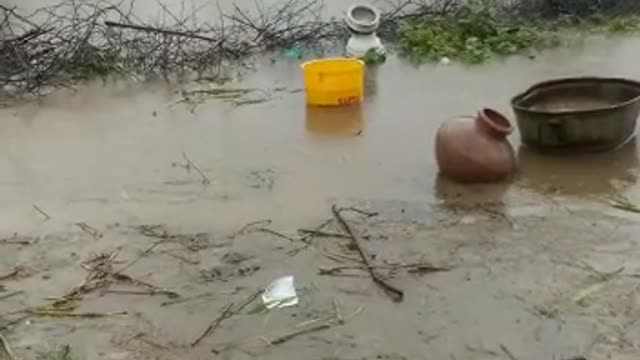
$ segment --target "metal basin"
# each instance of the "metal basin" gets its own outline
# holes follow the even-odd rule
[[[535,85],[523,93],[513,98],[511,104],[515,114],[522,141],[525,145],[540,149],[603,151],[614,149],[623,145],[634,136],[638,116],[640,112],[640,82],[625,79],[585,77],[586,78],[569,78],[543,82]]]

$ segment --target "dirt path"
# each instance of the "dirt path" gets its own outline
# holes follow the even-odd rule
[[[348,216],[383,275],[406,293],[403,302],[395,303],[369,279],[348,240],[340,237],[316,237],[305,242],[284,239],[257,224],[231,235],[212,230],[194,234],[161,227],[119,224],[97,229],[99,235],[78,229],[39,237],[17,236],[3,240],[3,270],[18,259],[16,271],[3,275],[2,314],[29,308],[29,312],[3,316],[4,321],[19,321],[10,326],[9,338],[17,353],[26,359],[68,343],[80,359],[151,358],[206,358],[214,350],[219,358],[240,359],[256,357],[266,359],[300,356],[340,359],[511,358],[503,352],[506,347],[517,359],[566,359],[586,353],[592,359],[636,357],[638,280],[637,243],[630,235],[638,230],[634,222],[610,216],[596,216],[598,211],[571,211],[548,204],[513,209],[514,216],[491,204],[465,204],[454,201],[444,206],[419,208],[437,222],[411,221],[411,204],[387,204],[377,217]],[[229,303],[240,304],[276,277],[294,274],[301,303],[296,307],[258,314],[259,300],[225,319],[195,347],[190,346]],[[62,296],[100,270],[121,275],[93,281],[71,301],[52,306],[46,299]],[[331,327],[277,344],[268,344],[306,324],[321,324],[340,315],[345,324],[331,322]],[[426,265],[441,266],[452,270],[432,273]],[[331,222],[324,232],[340,233],[340,228]],[[325,218],[306,224],[311,230]],[[277,229],[293,235],[297,229]]]

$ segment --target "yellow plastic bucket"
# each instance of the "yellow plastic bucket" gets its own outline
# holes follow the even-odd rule
[[[364,78],[364,62],[360,60],[352,58],[328,58],[318,60],[308,61],[302,65],[307,103],[312,106],[341,106],[357,104],[363,101]]]

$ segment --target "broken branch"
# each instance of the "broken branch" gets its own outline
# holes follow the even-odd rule
[[[340,238],[349,239],[349,236],[345,234],[331,232],[327,232],[319,230],[301,229],[297,231],[305,235],[309,236],[310,238],[315,237],[323,237],[336,238]]]
[[[24,292],[23,290],[17,290],[19,291],[14,291],[4,295],[0,296],[0,300],[5,300],[12,297],[25,293]]]
[[[169,306],[186,302],[203,298],[207,297],[212,296],[212,293],[205,293],[196,296],[169,301],[168,301],[161,303],[161,306]]]
[[[126,311],[109,313],[98,313],[94,312],[78,313],[74,313],[66,311],[61,311],[45,309],[30,309],[25,312],[37,316],[51,317],[55,317],[84,318],[100,318],[118,316],[127,315],[128,313]]]
[[[406,269],[411,273],[421,273],[444,272],[452,270],[451,268],[443,267],[439,267],[428,264],[420,263],[414,264],[408,264],[386,265],[377,265],[372,267],[372,269],[385,269],[389,270]],[[320,268],[319,275],[333,275],[339,273],[343,271],[354,270],[361,270],[366,271],[368,270],[367,266],[335,266],[337,267],[324,268]]]
[[[349,236],[353,245],[356,249],[367,269],[373,281],[384,290],[390,296],[392,300],[398,302],[403,300],[404,292],[391,284],[377,274],[374,267],[355,234],[349,225],[341,215],[341,210],[338,209],[336,205],[332,205],[332,210],[333,214],[340,225]]]
[[[220,42],[221,40],[209,37],[204,36],[193,32],[186,32],[171,30],[163,29],[155,27],[120,23],[112,21],[105,21],[104,24],[109,27],[121,28],[147,32],[157,33],[182,37],[184,37],[202,40],[210,42]]]
[[[34,209],[39,213],[44,216],[46,222],[47,221],[51,219],[51,216],[42,210],[38,205],[34,204],[33,205]]]
[[[292,332],[275,338],[267,341],[271,345],[275,345],[282,344],[298,336],[320,331],[328,329],[333,326],[330,324],[321,324],[316,326],[305,329],[297,330]]]
[[[513,354],[505,345],[501,344],[500,343],[500,347],[501,349],[510,360],[518,360]]]
[[[242,234],[248,229],[252,227],[260,225],[262,227],[271,225],[272,221],[273,220],[267,219],[263,219],[265,220],[260,220],[251,222],[246,224],[241,228],[233,234],[228,237],[232,238],[232,239]]]
[[[191,159],[187,156],[186,152],[183,152],[182,155],[187,164],[188,168],[193,168],[202,178],[202,183],[205,185],[209,185],[211,182],[209,178],[204,174],[194,162],[190,160]]]
[[[204,338],[214,332],[224,320],[233,316],[243,310],[256,299],[262,294],[263,290],[261,289],[251,295],[235,309],[232,309],[234,304],[233,301],[227,305],[220,311],[218,315],[197,339],[192,342],[191,345],[193,347],[197,346]]]
[[[98,230],[87,224],[83,222],[78,222],[74,224],[77,226],[83,231],[93,237],[97,239],[102,237],[103,235]]]
[[[220,324],[221,324],[223,320],[231,316],[232,316],[231,308],[233,307],[234,303],[229,303],[220,311],[218,315],[205,329],[198,338],[195,339],[191,344],[192,348],[196,346],[207,336],[211,333],[215,331]]]
[[[1,275],[0,276],[0,281],[8,280],[14,278],[18,276],[22,270],[22,268],[18,266],[16,267],[14,267],[14,269],[8,273]]]
[[[105,290],[104,293],[132,295],[149,296],[164,295],[170,298],[179,298],[180,296],[178,293],[171,291],[160,289],[152,289],[146,290]]]

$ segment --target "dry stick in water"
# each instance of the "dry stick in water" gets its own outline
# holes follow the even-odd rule
[[[368,256],[365,252],[355,234],[349,225],[344,219],[336,205],[332,205],[332,211],[336,219],[341,226],[351,239],[352,242],[366,266],[369,273],[373,281],[385,291],[390,296],[392,300],[398,302],[403,300],[404,292],[392,285],[375,272],[375,267],[371,262]]]
[[[120,316],[129,314],[125,311],[109,313],[98,313],[94,312],[78,313],[74,313],[66,311],[62,311],[39,309],[31,309],[26,312],[32,315],[46,317],[71,318],[100,318]]]
[[[30,315],[26,315],[7,322],[1,325],[0,326],[0,331],[3,331],[7,329],[12,326],[22,322],[30,317]]]
[[[243,310],[245,308],[255,300],[261,295],[264,290],[260,289],[247,298],[244,302],[239,305],[236,309],[232,309],[235,304],[232,302],[228,304],[221,310],[219,314],[203,332],[198,338],[191,343],[191,346],[194,347],[198,345],[204,338],[214,332],[225,319],[229,318]]]
[[[15,235],[11,238],[7,239],[0,239],[0,244],[12,245],[16,245],[25,246],[31,245],[31,242],[26,240],[16,240],[17,236],[17,234],[13,234]]]
[[[171,350],[172,349],[167,346],[159,343],[149,338],[149,335],[143,332],[140,332],[132,337],[126,342],[129,342],[135,340],[142,342],[151,346],[155,348],[167,351]]]
[[[157,241],[150,246],[137,257],[133,260],[115,272],[113,273],[116,274],[120,274],[134,265],[150,253],[158,246],[162,244],[168,242],[166,241],[168,240],[165,239]]]
[[[267,219],[263,219],[265,220],[260,220],[251,222],[246,224],[241,228],[233,234],[228,237],[232,239],[242,234],[248,229],[255,226],[260,225],[262,227],[271,225],[272,221],[273,220]]]
[[[97,239],[102,237],[102,234],[96,229],[86,223],[82,222],[78,222],[74,224],[80,228],[80,229],[93,237]]]
[[[1,274],[0,277],[0,281],[7,280],[11,279],[19,275],[22,269],[21,267],[16,267],[10,272],[5,274]]]
[[[250,228],[256,227],[255,231],[267,233],[293,242],[301,241],[305,242],[306,235],[300,238],[295,238],[269,228],[265,226],[271,226],[272,220],[268,219],[251,222],[245,225],[239,230],[229,237],[232,239],[236,237],[241,234],[245,233]]]
[[[293,243],[298,241],[302,241],[302,239],[297,239],[279,232],[268,228],[260,228],[256,231],[263,232],[269,234],[288,240]]]
[[[304,235],[300,240],[306,244],[306,246],[299,250],[302,250],[307,248],[311,245],[313,241],[316,236],[322,236],[321,234],[321,230],[327,226],[333,221],[333,217],[331,217],[315,228],[314,229],[307,232],[303,230]]]
[[[194,347],[198,345],[205,337],[217,329],[217,327],[221,324],[223,320],[231,316],[232,314],[231,309],[234,305],[233,303],[229,303],[220,311],[218,316],[207,327],[198,338],[191,343],[191,346]]]
[[[199,265],[201,261],[197,260],[190,259],[186,257],[166,251],[162,252],[162,253],[179,260],[190,265]]]
[[[297,231],[306,236],[313,237],[322,237],[337,238],[341,238],[350,239],[349,235],[339,233],[329,232],[318,230],[314,230],[301,228]]]
[[[94,273],[99,274],[99,278],[104,279],[109,278],[116,281],[125,282],[138,286],[146,287],[147,291],[115,290],[105,290],[106,292],[127,294],[134,295],[147,295],[151,296],[156,295],[164,295],[170,298],[174,299],[182,297],[176,292],[159,287],[136,279],[123,273],[127,269],[137,263],[141,258],[145,256],[153,250],[154,248],[167,240],[159,240],[146,250],[141,255],[118,270],[116,271],[96,269],[90,270]],[[86,291],[83,288],[88,280],[85,280],[82,284],[73,289],[72,291],[61,298],[62,299],[69,299],[75,296],[80,292]],[[89,291],[95,290],[95,288],[90,288]]]
[[[309,328],[295,331],[289,334],[284,335],[268,341],[270,345],[276,345],[284,343],[298,336],[299,336],[311,333],[328,329],[333,326],[330,324],[322,324]]]
[[[214,294],[210,293],[206,293],[198,295],[191,297],[178,299],[176,300],[166,301],[160,304],[164,307],[169,306],[199,299],[212,296]]]
[[[188,166],[194,169],[202,178],[202,183],[205,185],[209,185],[211,182],[209,178],[202,172],[194,162],[190,160],[185,151],[184,153],[183,151],[182,155]]]
[[[51,216],[41,209],[38,205],[34,204],[33,205],[34,209],[39,213],[45,217],[45,221],[47,221],[51,219]]]
[[[513,354],[504,344],[500,344],[500,348],[510,360],[518,360]]]
[[[367,217],[374,217],[379,215],[378,212],[371,212],[356,208],[357,207],[343,207],[345,208],[340,208],[339,211],[340,213],[344,211],[349,211],[353,212],[358,213]]]
[[[144,287],[148,289],[151,293],[145,295],[160,294],[165,295],[170,298],[174,299],[182,297],[178,293],[170,290],[160,288],[152,284],[135,279],[128,275],[120,273],[108,273],[108,272],[104,274],[111,276],[114,280],[128,282],[135,285]]]
[[[192,38],[212,42],[220,42],[221,40],[213,38],[200,35],[194,32],[185,32],[158,28],[147,26],[129,24],[125,24],[111,21],[105,21],[104,24],[109,27],[113,27],[129,29],[140,31],[150,32],[163,34],[168,35],[184,37]]]
[[[151,288],[151,289],[145,291],[137,290],[105,290],[104,293],[117,294],[129,295],[150,296],[162,295],[166,296],[170,298],[180,298],[179,294],[171,291],[160,289],[155,289]]]
[[[0,296],[0,300],[5,300],[12,297],[25,293],[24,292],[23,290],[17,290],[4,295]]]
[[[9,344],[5,338],[1,335],[0,336],[0,359],[5,360],[12,360],[16,359],[11,348]]]
[[[445,272],[451,270],[451,268],[444,267],[440,267],[428,264],[422,263],[415,263],[413,264],[409,264],[383,265],[373,266],[373,269],[385,269],[389,270],[406,269],[411,273],[426,273]],[[333,275],[341,272],[347,270],[367,270],[367,266],[338,266],[334,267],[326,268],[322,268],[318,271],[320,275]]]
[[[144,236],[149,237],[162,239],[166,239],[170,238],[169,234],[165,228],[161,225],[141,225],[136,227],[140,233]]]
[[[269,339],[265,339],[269,345],[275,345],[282,344],[296,337],[320,331],[326,330],[335,326],[344,325],[346,321],[354,317],[362,311],[363,307],[360,308],[350,315],[346,317],[343,317],[338,300],[334,298],[333,303],[335,311],[335,320],[313,326],[310,325],[322,320],[320,319],[312,320],[299,325],[295,328],[302,328],[270,340]]]

